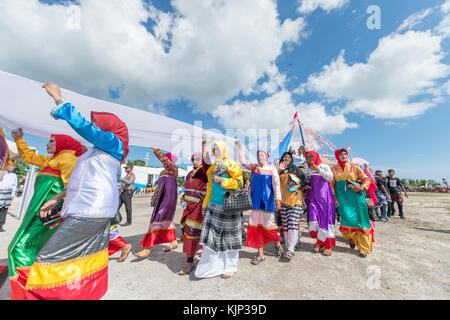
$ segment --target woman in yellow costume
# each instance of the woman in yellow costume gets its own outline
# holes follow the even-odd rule
[[[369,218],[367,205],[364,194],[364,190],[368,190],[371,182],[365,173],[356,164],[348,163],[348,153],[346,149],[339,149],[335,151],[335,156],[338,163],[332,169],[334,177],[330,183],[335,199],[335,205],[337,208],[337,212],[341,217],[340,230],[344,238],[348,241],[351,248],[357,247],[360,257],[365,258],[368,253],[372,252],[372,242],[374,242],[374,227]]]
[[[52,156],[37,155],[34,151],[29,148],[28,144],[24,141],[22,129],[11,132],[22,159],[28,163],[42,168],[36,179],[34,187],[34,193],[20,227],[17,231],[8,248],[9,268],[9,273],[11,285],[11,299],[15,300],[20,299],[25,299],[25,288],[30,269],[38,253],[47,241],[56,230],[59,223],[56,221],[45,226],[39,218],[40,210],[43,204],[60,192],[67,185],[78,158],[76,158],[82,154],[84,149],[80,142],[66,135],[51,135],[50,141],[47,145],[47,151]]]
[[[203,251],[201,259],[196,269],[195,274],[196,278],[205,278],[214,277],[220,275],[224,278],[230,278],[237,270],[239,255],[239,251],[242,247],[242,236],[240,212],[232,213],[225,213],[223,209],[224,199],[224,194],[231,189],[239,189],[239,185],[238,180],[243,186],[243,178],[242,171],[238,164],[227,156],[227,147],[225,142],[216,142],[212,144],[212,151],[215,158],[215,162],[207,171],[208,184],[207,189],[207,193],[202,206],[202,211],[206,214],[203,223],[200,239],[200,243],[203,247]]]

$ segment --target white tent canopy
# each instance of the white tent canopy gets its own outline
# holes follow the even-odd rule
[[[201,141],[203,132],[208,134],[208,144],[216,140],[226,141],[228,145],[228,155],[237,161],[236,149],[234,144],[235,138],[227,137],[219,133],[203,130],[202,128],[160,115],[82,95],[62,88],[62,93],[65,100],[72,103],[86,119],[90,120],[90,111],[107,112],[113,113],[126,123],[129,131],[130,145],[146,147],[156,147],[175,154],[180,158],[189,160],[194,152],[201,151]],[[42,83],[0,71],[0,96],[2,100],[0,107],[0,125],[12,130],[19,128],[23,128],[24,133],[47,139],[52,133],[69,135],[87,144],[65,121],[53,119],[49,114],[55,105],[42,87]],[[248,154],[248,150],[244,149],[245,158],[255,161],[255,157]]]
[[[12,160],[17,160],[21,158],[19,153],[18,152],[17,147],[15,142],[8,140],[6,140],[8,146],[9,152],[9,158]]]

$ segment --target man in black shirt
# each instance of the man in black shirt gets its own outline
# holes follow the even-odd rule
[[[391,219],[387,216],[388,208],[388,202],[389,196],[387,184],[384,178],[381,170],[377,170],[375,173],[375,183],[378,189],[374,191],[377,199],[377,204],[374,208],[379,221],[388,221]],[[381,209],[381,215],[380,212],[380,207]]]
[[[403,208],[403,203],[402,191],[404,192],[406,197],[408,198],[407,192],[404,187],[399,178],[395,177],[395,170],[391,169],[388,172],[387,184],[389,192],[391,197],[391,201],[389,204],[389,216],[393,216],[395,213],[394,202],[397,202],[399,213],[400,218],[404,219]]]

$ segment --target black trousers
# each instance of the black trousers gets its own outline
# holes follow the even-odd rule
[[[394,202],[389,202],[388,209],[388,215],[389,217],[394,215],[395,213]],[[403,202],[401,201],[397,201],[396,204],[397,202],[399,212],[399,216],[402,217],[403,215]]]
[[[9,208],[7,208],[3,207],[5,208],[0,208],[0,228],[2,228],[6,221],[6,216]]]
[[[132,224],[132,204],[133,190],[128,189],[121,192],[119,200],[119,205],[118,209],[119,211],[123,204],[125,204],[126,215],[127,217],[126,223]]]

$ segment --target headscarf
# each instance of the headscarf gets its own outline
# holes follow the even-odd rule
[[[97,112],[91,111],[91,121],[95,121],[95,125],[104,131],[113,133],[114,135],[122,141],[123,151],[124,155],[122,159],[122,163],[125,160],[129,152],[129,138],[128,129],[125,123],[120,120],[117,116],[111,113],[101,112]]]
[[[314,159],[314,163],[317,167],[322,163],[321,159],[319,155],[316,151],[306,151],[305,154],[305,159],[309,153],[310,154],[312,155]],[[308,165],[309,169],[311,166],[309,163]]]
[[[59,134],[53,134],[51,135],[55,140],[56,150],[54,154],[52,155],[57,156],[61,151],[66,150],[71,150],[75,151],[75,156],[79,157],[80,156],[84,153],[84,150],[82,144],[78,141],[67,135]]]
[[[175,155],[171,153],[165,153],[164,156],[174,163],[178,162],[177,161],[177,159],[176,155]]]
[[[282,173],[293,171],[291,170],[296,167],[294,166],[293,161],[293,154],[289,151],[288,151],[284,153],[283,154],[280,159],[280,165],[283,161],[283,157],[284,159],[285,155],[290,155],[291,159],[291,161],[286,168]]]
[[[345,151],[347,154],[348,156],[348,151],[344,148],[342,148],[335,151],[335,158],[336,158],[338,163],[343,170],[345,169],[345,164],[349,161],[343,162],[341,161],[339,155],[342,151]]]
[[[285,170],[281,171],[280,175],[285,173],[292,174],[296,175],[301,181],[301,187],[305,186],[305,185],[309,184],[309,178],[307,178],[305,174],[301,168],[295,165],[294,164],[292,154],[292,153],[288,151],[284,153],[280,159],[280,163],[281,165],[283,159],[286,154],[290,155],[292,160],[288,165]]]
[[[223,141],[216,141],[211,145],[211,149],[215,158],[215,162],[221,162],[225,159],[228,158],[227,155],[227,144]],[[221,152],[221,158],[219,159],[216,158],[214,151],[215,146],[217,146]]]
[[[191,161],[195,166],[195,164],[200,165],[202,164],[202,153],[198,152],[194,152],[196,153],[192,154]]]

